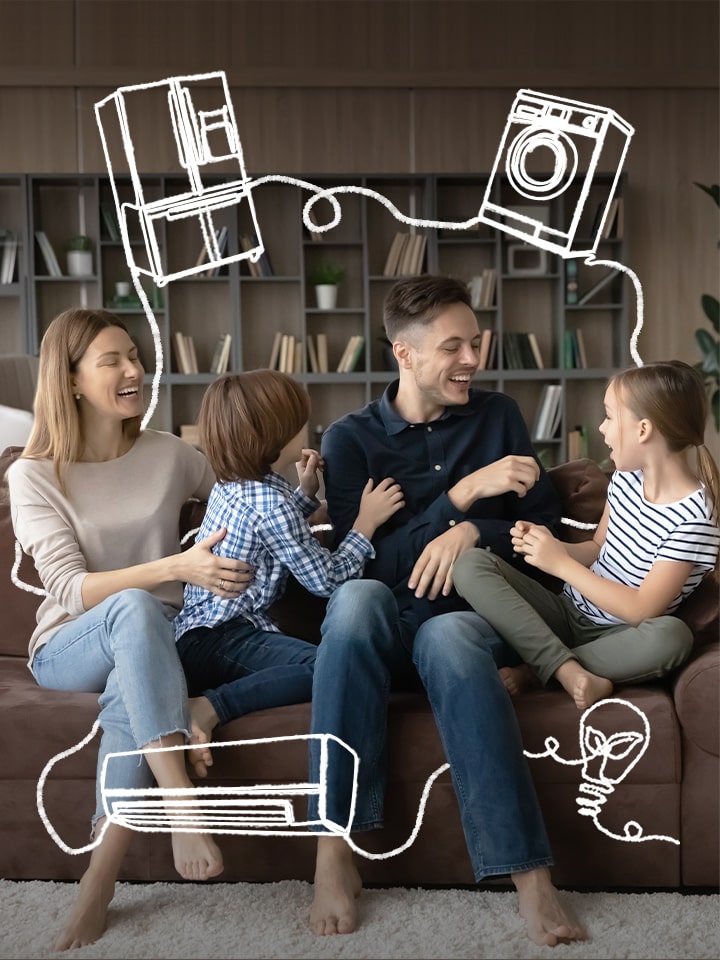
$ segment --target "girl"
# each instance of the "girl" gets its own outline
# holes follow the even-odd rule
[[[310,410],[309,395],[291,376],[267,369],[219,377],[204,394],[198,421],[201,444],[217,476],[198,536],[200,541],[220,525],[228,532],[216,549],[221,556],[241,559],[254,568],[254,579],[242,596],[224,592],[224,580],[219,579],[215,589],[189,582],[185,590],[184,606],[174,622],[178,651],[193,695],[193,718],[203,733],[198,739],[208,741],[215,726],[261,707],[310,701],[316,645],[282,634],[267,612],[270,606],[283,592],[289,572],[314,595],[328,596],[338,584],[360,575],[367,559],[375,555],[370,541],[377,528],[405,504],[399,485],[387,478],[374,487],[368,480],[355,523],[335,552],[325,549],[311,533],[307,520],[320,504],[316,498],[322,461],[316,452],[303,447]],[[295,462],[300,485],[295,491],[280,473]]]
[[[33,429],[22,455],[7,471],[15,536],[34,562],[46,592],[29,645],[29,666],[39,685],[53,690],[99,692],[101,737],[98,759],[98,786],[93,831],[101,830],[102,842],[94,848],[69,919],[53,945],[56,951],[92,944],[102,934],[120,865],[131,839],[131,831],[105,819],[99,777],[107,753],[184,745],[192,732],[184,675],[174,644],[172,618],[181,606],[183,581],[214,590],[222,579],[225,595],[236,595],[246,586],[250,574],[244,562],[214,555],[210,549],[224,534],[218,529],[181,554],[178,531],[181,505],[191,496],[207,497],[216,478],[203,455],[173,435],[141,429],[144,372],[136,347],[120,319],[103,310],[70,309],[55,317],[42,340]],[[184,751],[149,753],[140,765],[131,758],[108,767],[107,787],[145,788],[155,779],[160,787],[189,788],[193,785],[186,771]],[[204,880],[223,871],[221,852],[209,835],[176,833],[172,837],[175,866],[184,879]]]
[[[555,677],[582,710],[611,694],[614,683],[640,682],[656,678],[678,667],[689,656],[693,635],[681,620],[670,615],[713,567],[717,579],[720,532],[716,521],[719,490],[718,468],[703,442],[708,403],[702,379],[690,365],[672,360],[631,368],[612,377],[605,393],[605,417],[599,429],[615,463],[604,512],[592,540],[578,545],[559,542],[543,527],[519,520],[511,530],[513,547],[530,564],[566,582],[559,596],[483,549],[470,550],[457,561],[453,574],[454,586],[536,672],[543,685]],[[696,452],[696,467],[691,466],[690,451]]]

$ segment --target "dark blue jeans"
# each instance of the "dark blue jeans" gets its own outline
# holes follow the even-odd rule
[[[314,644],[276,632],[261,630],[242,617],[211,627],[198,627],[182,635],[177,642],[177,650],[185,672],[190,697],[205,696],[211,702],[221,725],[252,711],[285,705],[307,702],[311,700],[313,671],[317,648]]]
[[[472,611],[444,613],[424,621],[415,632],[402,621],[392,590],[377,581],[360,580],[344,583],[330,598],[317,657],[313,687],[312,734],[332,733],[356,751],[360,758],[353,832],[382,826],[385,781],[387,710],[390,689],[426,689],[450,767],[475,878],[525,871],[552,864],[548,839],[523,747],[514,707],[498,675],[498,666],[516,662],[514,655],[481,617]],[[327,768],[327,818],[338,823],[347,823],[351,800],[352,770],[340,762]],[[319,777],[319,752],[313,741],[310,748],[311,782]],[[310,820],[318,817],[317,802],[311,799]]]

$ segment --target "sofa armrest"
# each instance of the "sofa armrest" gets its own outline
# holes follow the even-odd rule
[[[701,749],[715,756],[720,756],[720,643],[705,649],[685,665],[679,672],[673,683],[673,692],[676,710],[684,735]]]

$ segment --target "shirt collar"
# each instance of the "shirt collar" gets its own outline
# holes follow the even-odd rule
[[[390,383],[383,393],[380,402],[380,415],[388,436],[396,435],[413,425],[398,414],[392,404],[397,395],[400,380],[396,379]],[[442,421],[454,416],[466,416],[475,412],[475,405],[473,401],[474,394],[471,390],[470,399],[467,404],[446,407],[444,412],[437,420]]]

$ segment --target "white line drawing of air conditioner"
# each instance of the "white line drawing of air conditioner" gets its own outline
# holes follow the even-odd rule
[[[314,826],[336,835],[348,836],[355,811],[359,758],[356,752],[341,740],[328,733],[209,743],[216,763],[222,751],[233,751],[232,765],[238,770],[243,770],[243,754],[252,749],[301,742],[307,746],[315,740],[319,748],[319,774],[316,782],[271,783],[243,786],[195,786],[189,789],[161,789],[157,787],[142,789],[109,788],[106,784],[113,765],[120,758],[137,756],[139,760],[151,753],[192,750],[191,745],[107,754],[101,773],[101,792],[107,818],[119,825],[141,832],[204,832],[245,835],[259,833],[270,836],[304,835]],[[352,784],[351,801],[341,824],[328,818],[326,790],[327,771],[331,764],[344,764]],[[318,805],[318,819],[307,819],[306,801],[316,796]]]
[[[258,260],[264,250],[253,202],[225,72],[175,77],[158,82],[120,87],[94,106],[128,264],[133,276],[137,273],[149,276],[159,288],[173,280],[241,259]],[[170,266],[166,248],[161,242],[161,226],[167,229],[179,219],[196,223],[198,248],[205,244],[206,260],[198,264],[181,257],[178,263]],[[225,251],[217,244],[221,231],[214,219],[225,208],[244,204],[255,244],[250,250]],[[168,196],[151,197],[140,176],[157,167],[157,154],[177,159],[187,178],[185,188]],[[124,201],[120,172],[128,167],[133,196]],[[236,166],[239,176],[215,185],[208,181],[213,174],[227,177],[228,167]],[[153,118],[152,137],[142,136],[148,114]],[[143,236],[144,250],[130,243],[130,236]],[[137,249],[147,256],[139,263]]]
[[[521,88],[517,94],[509,114],[479,214],[482,222],[566,258],[592,255],[597,247],[634,129],[612,109]],[[605,207],[591,238],[578,236],[578,228],[584,213],[587,218],[587,202],[592,187],[604,190]],[[549,201],[567,193],[566,214],[562,223],[549,223],[545,215]],[[594,182],[595,174],[602,169],[615,173],[611,184],[602,188]],[[508,181],[502,202],[495,202],[499,191],[499,181],[504,173]],[[532,207],[538,207],[538,216],[533,216]],[[519,203],[522,209],[513,209]]]

